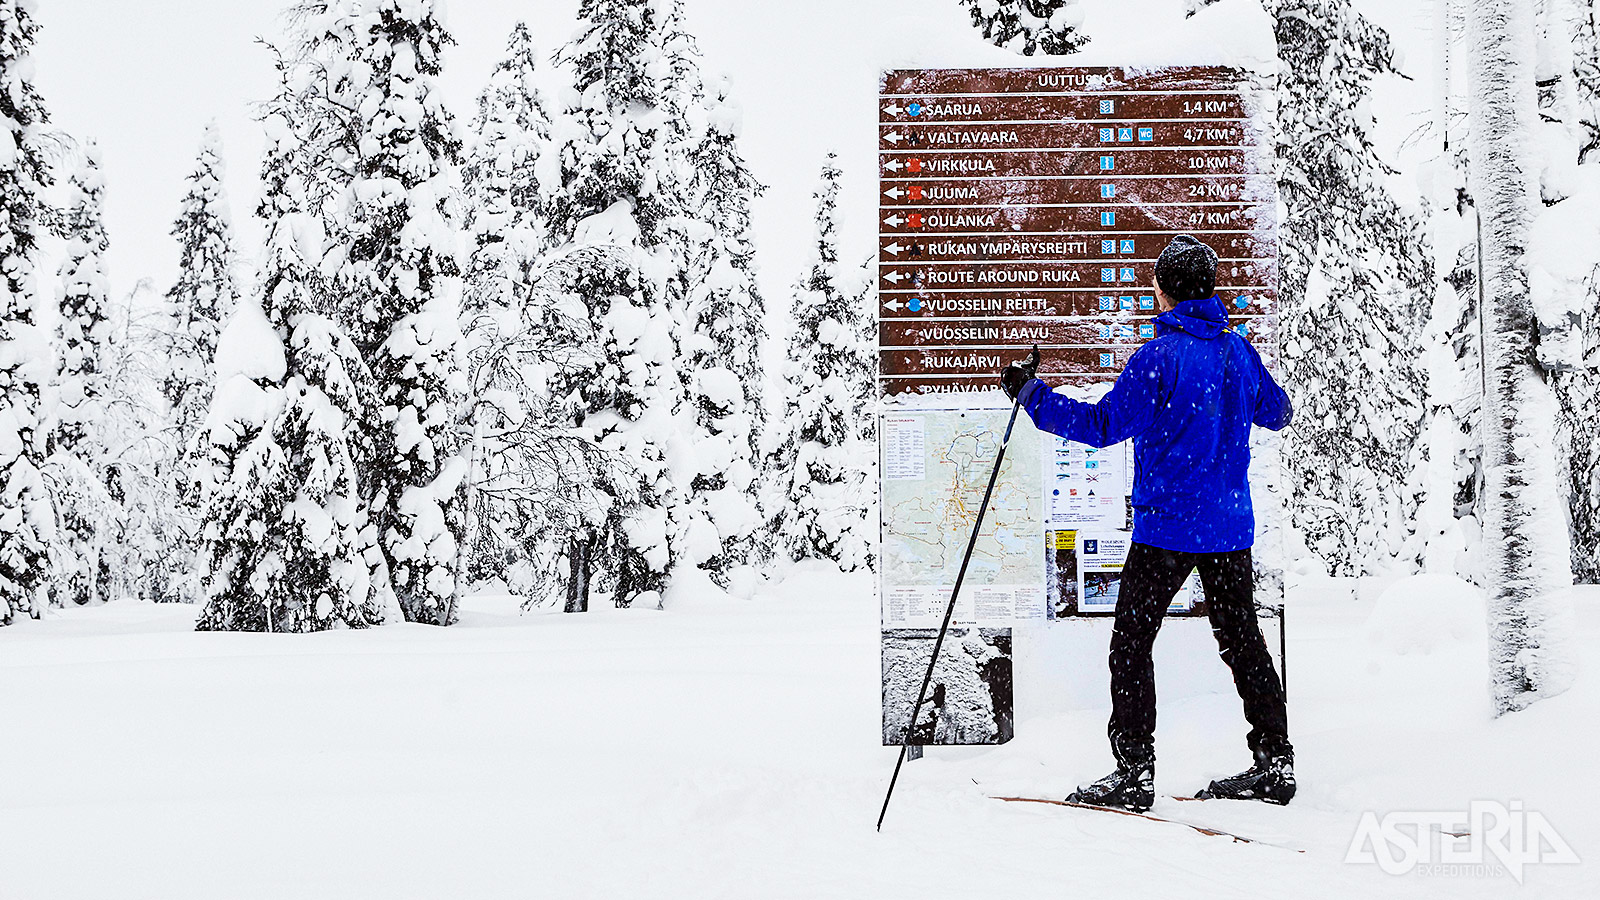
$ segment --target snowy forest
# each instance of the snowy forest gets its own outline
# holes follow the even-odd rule
[[[432,2],[301,2],[285,12],[286,35],[261,44],[275,59],[282,90],[259,108],[268,143],[260,169],[264,247],[240,255],[221,178],[226,156],[214,129],[205,134],[171,233],[182,246],[181,278],[161,295],[115,302],[107,293],[96,148],[50,129],[46,100],[27,76],[34,4],[6,1],[3,10],[6,109],[14,151],[7,172],[5,528],[0,619],[127,597],[201,604],[200,629],[298,632],[405,621],[450,624],[460,594],[491,578],[536,603],[658,605],[675,570],[698,566],[724,586],[750,582],[755,566],[819,555],[850,569],[871,564],[867,535],[872,347],[863,264],[841,265],[835,227],[839,169],[821,159],[812,265],[794,283],[791,346],[770,347],[764,299],[753,281],[749,206],[763,189],[739,152],[739,114],[726,83],[708,80],[678,4],[601,0],[582,4],[578,33],[553,56],[518,25],[475,110],[457,117],[434,89],[450,39]],[[560,96],[544,97],[535,76],[552,64],[571,82]],[[60,243],[63,260],[53,277],[35,264],[46,244]]]
[[[215,128],[205,132],[170,231],[182,250],[178,281],[110,297],[101,209],[107,190],[95,144],[51,127],[48,86],[32,78],[37,0],[0,1],[0,61],[8,143],[2,162],[4,267],[0,622],[124,598],[198,604],[200,629],[304,632],[398,621],[451,624],[460,597],[492,583],[539,605],[582,611],[595,602],[660,607],[675,575],[696,568],[738,594],[796,559],[830,559],[847,571],[874,566],[874,304],[865,251],[840,244],[841,162],[820,158],[806,268],[790,274],[780,339],[759,284],[751,211],[764,179],[741,155],[738,86],[710,76],[679,1],[583,0],[570,41],[543,41],[519,25],[472,110],[449,110],[435,88],[452,43],[437,0],[310,0],[292,5],[255,50],[274,59],[281,87],[257,109],[267,148],[261,160],[229,160]],[[1315,560],[1329,574],[1456,573],[1489,589],[1495,631],[1505,639],[1505,707],[1566,677],[1556,659],[1561,611],[1537,601],[1555,587],[1600,581],[1600,288],[1600,193],[1600,17],[1587,0],[1432,4],[1438,89],[1431,118],[1405,141],[1425,163],[1407,187],[1374,147],[1371,86],[1399,72],[1390,37],[1347,0],[1261,0],[1276,37],[1284,379],[1298,412],[1283,444],[1291,558]],[[976,35],[1028,62],[1094,47],[1076,0],[949,0],[968,11]],[[226,165],[259,165],[261,246],[239,246],[221,178]],[[1186,0],[1197,23],[1211,2]],[[547,68],[564,88],[540,89]]]
[[[1583,775],[1600,740],[1600,0],[0,0],[0,897],[21,899],[550,897],[1591,897],[1600,785]],[[1249,168],[1218,174],[1063,175],[1057,170],[951,181],[1103,180],[1150,270],[1178,219],[1129,226],[1152,205],[1252,209],[1232,261],[1273,283],[1216,280],[1294,405],[1284,431],[1252,433],[1254,614],[1280,685],[1299,783],[1292,805],[1195,796],[1254,752],[1244,696],[1212,611],[1151,606],[1141,678],[1160,687],[1143,813],[1064,807],[1067,792],[1125,761],[1106,736],[1121,632],[1123,526],[1050,519],[1063,446],[1024,426],[1025,439],[998,438],[1011,402],[994,389],[881,398],[887,352],[911,357],[920,337],[894,341],[884,130],[970,122],[894,118],[928,97],[1005,97],[965,118],[1083,135],[1227,125],[1224,139],[1117,146],[1118,158],[1223,142]],[[907,73],[943,69],[1116,68],[1163,91],[1231,96],[1235,112],[1173,119],[1094,104],[1059,72],[953,94]],[[1038,476],[1039,520],[1018,540],[1041,583],[1013,584],[981,558],[974,491],[990,478],[990,444]],[[1000,207],[1083,207],[1029,221],[1116,224],[1093,184],[983,187]],[[941,488],[961,515],[916,507],[935,550],[909,564],[880,525],[880,480],[892,497]],[[1249,182],[1251,203],[1132,198],[1137,177]],[[944,447],[903,422],[973,415],[960,478],[939,478]],[[1121,363],[1039,371],[1084,376],[1063,393],[1099,396]],[[1002,267],[1095,266],[1093,247]],[[1062,305],[1060,363],[1090,318]],[[1076,602],[1057,611],[1044,587],[1065,572]],[[1226,79],[1180,82],[1173,70],[1227,67]],[[1093,137],[1036,156],[1108,153]],[[969,577],[959,617],[943,569]]]

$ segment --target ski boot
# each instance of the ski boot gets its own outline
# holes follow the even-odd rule
[[[1196,799],[1230,799],[1257,800],[1285,806],[1294,797],[1297,787],[1294,775],[1292,753],[1258,753],[1254,765],[1242,773],[1212,781],[1208,787],[1196,793]]]
[[[1113,753],[1117,763],[1116,771],[1093,783],[1079,788],[1065,798],[1066,802],[1127,809],[1136,812],[1143,812],[1150,809],[1154,801],[1154,755],[1151,746],[1131,743],[1113,736]]]

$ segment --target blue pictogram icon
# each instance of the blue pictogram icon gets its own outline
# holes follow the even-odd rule
[[[1100,169],[1103,171],[1109,171],[1114,170],[1114,158],[1111,156],[1102,156],[1100,159]]]
[[[1114,184],[1102,184],[1100,190],[1100,194],[1103,199],[1110,199],[1115,197],[1116,192]]]

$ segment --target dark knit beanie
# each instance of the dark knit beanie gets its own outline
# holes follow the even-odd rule
[[[1175,303],[1211,297],[1215,292],[1215,282],[1218,257],[1210,247],[1190,235],[1179,235],[1173,239],[1157,260],[1155,273],[1158,286]]]

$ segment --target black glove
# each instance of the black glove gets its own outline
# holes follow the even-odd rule
[[[1015,401],[1023,388],[1035,377],[1040,361],[1039,349],[1036,345],[1026,359],[1020,362],[1009,365],[1001,374],[1001,384],[1008,397]]]

